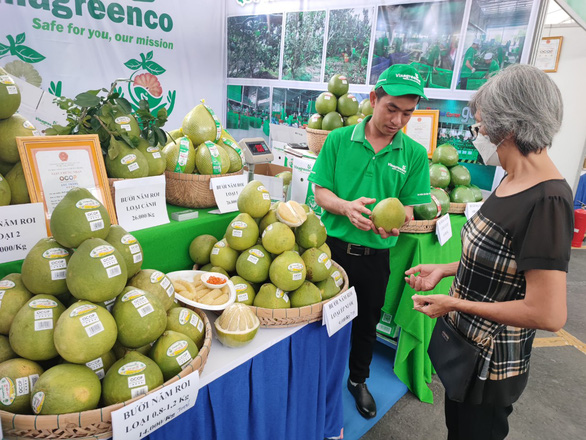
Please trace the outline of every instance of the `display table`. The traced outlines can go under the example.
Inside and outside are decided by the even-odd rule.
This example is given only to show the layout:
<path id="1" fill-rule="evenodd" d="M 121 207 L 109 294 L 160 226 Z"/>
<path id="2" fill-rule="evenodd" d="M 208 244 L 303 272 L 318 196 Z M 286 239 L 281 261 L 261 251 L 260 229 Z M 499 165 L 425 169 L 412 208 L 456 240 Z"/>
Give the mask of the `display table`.
<path id="1" fill-rule="evenodd" d="M 383 310 L 394 316 L 395 321 L 401 328 L 394 366 L 394 370 L 398 378 L 421 400 L 428 403 L 433 403 L 433 395 L 427 384 L 431 382 L 433 370 L 427 351 L 435 320 L 413 309 L 412 295 L 417 293 L 404 282 L 404 274 L 406 270 L 419 264 L 448 263 L 460 260 L 461 252 L 461 246 L 460 231 L 466 220 L 464 215 L 451 214 L 452 236 L 444 245 L 440 247 L 435 233 L 419 234 L 401 234 L 395 247 L 391 249 L 390 258 L 391 271 Z M 433 291 L 425 292 L 429 294 L 447 294 L 454 278 L 450 277 L 442 280 Z"/>

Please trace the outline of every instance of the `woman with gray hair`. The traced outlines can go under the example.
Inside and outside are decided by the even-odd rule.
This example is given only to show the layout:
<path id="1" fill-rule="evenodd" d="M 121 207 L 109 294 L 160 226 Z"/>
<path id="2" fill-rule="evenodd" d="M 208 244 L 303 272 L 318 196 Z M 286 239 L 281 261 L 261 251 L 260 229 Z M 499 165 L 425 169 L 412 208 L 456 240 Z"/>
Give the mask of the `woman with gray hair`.
<path id="1" fill-rule="evenodd" d="M 445 410 L 448 439 L 505 439 L 509 430 L 507 417 L 512 411 L 512 404 L 519 398 L 527 383 L 531 350 L 536 329 L 558 331 L 566 322 L 566 281 L 573 230 L 573 212 L 572 191 L 548 155 L 547 150 L 562 122 L 563 106 L 559 90 L 550 78 L 537 68 L 526 65 L 513 65 L 491 78 L 475 95 L 470 104 L 477 122 L 471 128 L 474 143 L 486 165 L 500 165 L 507 171 L 498 188 L 490 195 L 476 214 L 470 218 L 461 231 L 462 255 L 459 262 L 441 265 L 418 265 L 406 271 L 406 282 L 417 292 L 432 290 L 443 277 L 456 276 L 448 295 L 413 295 L 414 308 L 432 318 L 444 317 L 442 321 L 481 351 L 469 388 L 463 397 L 453 400 L 446 393 Z"/>

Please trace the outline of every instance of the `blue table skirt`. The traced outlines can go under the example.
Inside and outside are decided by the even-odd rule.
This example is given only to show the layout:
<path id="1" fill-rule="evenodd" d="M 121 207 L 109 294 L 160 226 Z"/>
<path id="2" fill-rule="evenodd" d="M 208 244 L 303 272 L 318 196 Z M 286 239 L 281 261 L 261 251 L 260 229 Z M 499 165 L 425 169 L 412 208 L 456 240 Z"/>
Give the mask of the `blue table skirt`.
<path id="1" fill-rule="evenodd" d="M 183 439 L 230 440 L 294 439 L 305 440 L 340 436 L 344 420 L 342 399 L 343 379 L 349 352 L 350 324 L 329 338 L 325 327 L 318 322 L 310 324 L 199 390 L 197 400 L 194 407 L 150 435 L 151 440 Z"/>

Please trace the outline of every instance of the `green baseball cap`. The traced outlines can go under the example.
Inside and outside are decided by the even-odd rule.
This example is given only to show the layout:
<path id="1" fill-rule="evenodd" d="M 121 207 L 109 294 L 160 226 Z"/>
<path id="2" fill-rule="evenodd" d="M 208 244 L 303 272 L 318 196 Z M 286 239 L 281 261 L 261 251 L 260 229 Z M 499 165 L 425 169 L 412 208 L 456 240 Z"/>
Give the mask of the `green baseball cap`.
<path id="1" fill-rule="evenodd" d="M 401 96 L 411 94 L 417 95 L 427 99 L 427 98 L 424 94 L 423 83 L 422 79 L 417 70 L 410 65 L 402 64 L 394 64 L 383 72 L 380 76 L 375 86 L 375 90 L 382 86 L 385 92 L 392 96 Z"/>

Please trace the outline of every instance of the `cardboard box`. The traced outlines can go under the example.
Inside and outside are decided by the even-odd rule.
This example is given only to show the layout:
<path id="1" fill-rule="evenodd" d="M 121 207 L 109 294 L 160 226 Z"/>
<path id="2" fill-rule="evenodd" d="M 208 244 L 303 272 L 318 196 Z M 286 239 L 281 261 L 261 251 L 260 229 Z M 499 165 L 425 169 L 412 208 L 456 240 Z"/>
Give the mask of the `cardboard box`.
<path id="1" fill-rule="evenodd" d="M 262 182 L 267 189 L 273 201 L 287 201 L 288 185 L 283 185 L 283 179 L 273 176 L 285 171 L 292 171 L 291 168 L 270 163 L 271 164 L 259 164 L 254 167 L 254 179 Z"/>
<path id="2" fill-rule="evenodd" d="M 381 310 L 381 317 L 379 322 L 376 327 L 377 332 L 385 336 L 393 339 L 398 337 L 399 333 L 400 327 L 395 323 L 393 315 L 387 313 Z"/>

